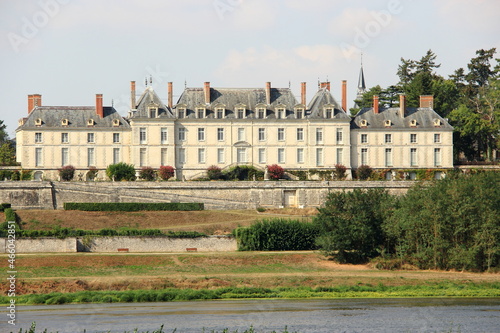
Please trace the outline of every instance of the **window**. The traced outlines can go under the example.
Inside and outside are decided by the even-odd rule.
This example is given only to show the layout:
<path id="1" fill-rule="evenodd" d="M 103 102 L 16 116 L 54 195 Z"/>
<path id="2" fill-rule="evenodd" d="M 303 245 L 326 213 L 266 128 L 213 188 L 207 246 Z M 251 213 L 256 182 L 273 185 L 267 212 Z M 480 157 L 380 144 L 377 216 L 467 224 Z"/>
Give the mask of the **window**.
<path id="1" fill-rule="evenodd" d="M 243 108 L 238 108 L 237 111 L 237 118 L 241 119 L 245 118 L 245 109 Z"/>
<path id="2" fill-rule="evenodd" d="M 217 160 L 219 164 L 221 164 L 225 163 L 225 152 L 224 148 L 218 148 L 217 151 Z"/>
<path id="3" fill-rule="evenodd" d="M 266 149 L 264 148 L 259 148 L 258 151 L 258 160 L 260 164 L 266 163 Z"/>
<path id="4" fill-rule="evenodd" d="M 217 108 L 216 111 L 216 117 L 219 119 L 223 119 L 225 116 L 225 109 L 223 108 Z"/>
<path id="5" fill-rule="evenodd" d="M 258 111 L 258 119 L 265 119 L 266 117 L 266 109 L 262 108 L 259 108 Z"/>
<path id="6" fill-rule="evenodd" d="M 297 109 L 296 112 L 296 119 L 302 119 L 304 114 L 304 110 L 302 109 Z"/>
<path id="7" fill-rule="evenodd" d="M 168 129 L 164 127 L 160 129 L 160 136 L 161 144 L 167 144 L 168 142 Z"/>
<path id="8" fill-rule="evenodd" d="M 417 164 L 417 149 L 415 148 L 411 148 L 410 151 L 410 165 L 412 166 L 416 166 Z"/>
<path id="9" fill-rule="evenodd" d="M 69 143 L 69 134 L 67 133 L 61 133 L 61 143 Z"/>
<path id="10" fill-rule="evenodd" d="M 90 143 L 95 143 L 95 134 L 93 133 L 87 133 L 87 142 Z"/>
<path id="11" fill-rule="evenodd" d="M 392 166 L 392 149 L 388 148 L 386 148 L 385 151 L 385 166 L 388 167 Z"/>
<path id="12" fill-rule="evenodd" d="M 149 108 L 149 117 L 152 118 L 156 118 L 157 116 L 157 109 L 156 107 L 153 107 Z"/>
<path id="13" fill-rule="evenodd" d="M 439 148 L 435 148 L 434 151 L 434 166 L 441 166 L 441 149 Z"/>
<path id="14" fill-rule="evenodd" d="M 361 165 L 368 165 L 368 149 L 366 148 L 362 148 L 361 151 Z"/>
<path id="15" fill-rule="evenodd" d="M 362 144 L 364 144 L 368 143 L 368 138 L 367 134 L 361 134 L 361 140 L 360 140 Z"/>
<path id="16" fill-rule="evenodd" d="M 139 166 L 142 167 L 146 166 L 147 162 L 147 152 L 146 148 L 140 148 L 139 155 Z"/>
<path id="17" fill-rule="evenodd" d="M 35 143 L 41 143 L 42 141 L 42 133 L 35 133 Z"/>
<path id="18" fill-rule="evenodd" d="M 278 163 L 282 163 L 281 164 L 285 163 L 285 149 L 283 148 L 278 148 Z"/>
<path id="19" fill-rule="evenodd" d="M 303 141 L 304 139 L 304 129 L 302 128 L 297 128 L 296 133 L 297 142 L 298 141 Z"/>
<path id="20" fill-rule="evenodd" d="M 178 110 L 178 118 L 185 118 L 186 113 L 186 109 L 182 108 L 181 108 L 179 109 Z"/>
<path id="21" fill-rule="evenodd" d="M 198 141 L 205 141 L 205 128 L 198 128 Z"/>
<path id="22" fill-rule="evenodd" d="M 113 148 L 113 164 L 116 164 L 120 162 L 120 148 Z"/>
<path id="23" fill-rule="evenodd" d="M 341 128 L 337 128 L 336 131 L 336 138 L 337 144 L 342 143 L 343 141 L 343 130 Z"/>
<path id="24" fill-rule="evenodd" d="M 437 133 L 435 134 L 434 135 L 434 143 L 440 143 L 441 141 L 441 135 Z"/>
<path id="25" fill-rule="evenodd" d="M 265 141 L 266 138 L 265 133 L 265 128 L 259 128 L 258 131 L 258 140 L 261 141 Z"/>
<path id="26" fill-rule="evenodd" d="M 277 119 L 281 119 L 285 118 L 285 109 L 281 108 L 279 108 L 279 110 L 278 108 L 276 112 L 277 114 Z"/>
<path id="27" fill-rule="evenodd" d="M 392 141 L 392 134 L 385 134 L 385 143 L 391 143 Z"/>
<path id="28" fill-rule="evenodd" d="M 205 116 L 205 109 L 203 108 L 198 108 L 196 113 L 196 117 L 200 119 L 204 118 Z"/>
<path id="29" fill-rule="evenodd" d="M 217 140 L 220 141 L 224 141 L 224 128 L 217 128 Z"/>
<path id="30" fill-rule="evenodd" d="M 237 148 L 237 163 L 246 163 L 247 161 L 247 157 L 246 148 Z"/>
<path id="31" fill-rule="evenodd" d="M 333 118 L 333 109 L 331 108 L 326 108 L 325 111 L 325 118 L 329 119 L 332 118 Z"/>
<path id="32" fill-rule="evenodd" d="M 186 162 L 186 155 L 185 148 L 179 148 L 178 153 L 179 151 L 179 163 L 181 164 L 185 164 Z"/>
<path id="33" fill-rule="evenodd" d="M 341 148 L 337 148 L 336 151 L 336 164 L 343 164 L 343 149 Z"/>
<path id="34" fill-rule="evenodd" d="M 237 140 L 240 141 L 244 141 L 245 139 L 245 129 L 243 128 L 238 128 L 237 131 Z"/>
<path id="35" fill-rule="evenodd" d="M 61 162 L 62 166 L 70 165 L 69 164 L 69 149 L 67 148 L 62 148 L 61 153 Z"/>
<path id="36" fill-rule="evenodd" d="M 417 134 L 410 134 L 410 143 L 416 143 L 417 141 Z"/>
<path id="37" fill-rule="evenodd" d="M 160 162 L 162 166 L 164 166 L 168 164 L 168 152 L 167 148 L 161 148 L 161 160 Z"/>
<path id="38" fill-rule="evenodd" d="M 94 148 L 87 148 L 87 166 L 95 166 L 95 152 Z"/>
<path id="39" fill-rule="evenodd" d="M 41 166 L 43 165 L 42 152 L 42 148 L 35 148 L 35 166 Z"/>
<path id="40" fill-rule="evenodd" d="M 317 148 L 316 151 L 316 166 L 323 166 L 323 149 L 321 148 Z"/>
<path id="41" fill-rule="evenodd" d="M 120 141 L 120 133 L 113 133 L 113 143 L 119 143 Z"/>
<path id="42" fill-rule="evenodd" d="M 323 143 L 323 129 L 321 128 L 316 128 L 316 143 Z"/>
<path id="43" fill-rule="evenodd" d="M 146 128 L 140 128 L 139 131 L 139 138 L 140 144 L 146 144 L 147 142 L 147 135 Z"/>
<path id="44" fill-rule="evenodd" d="M 278 141 L 284 141 L 285 139 L 285 129 L 283 128 L 278 128 Z"/>
<path id="45" fill-rule="evenodd" d="M 297 163 L 300 164 L 304 163 L 304 149 L 302 148 L 297 148 Z"/>
<path id="46" fill-rule="evenodd" d="M 200 164 L 204 164 L 205 162 L 205 148 L 198 148 L 198 163 Z"/>
<path id="47" fill-rule="evenodd" d="M 186 128 L 179 128 L 178 131 L 178 140 L 181 141 L 185 141 L 186 139 Z"/>

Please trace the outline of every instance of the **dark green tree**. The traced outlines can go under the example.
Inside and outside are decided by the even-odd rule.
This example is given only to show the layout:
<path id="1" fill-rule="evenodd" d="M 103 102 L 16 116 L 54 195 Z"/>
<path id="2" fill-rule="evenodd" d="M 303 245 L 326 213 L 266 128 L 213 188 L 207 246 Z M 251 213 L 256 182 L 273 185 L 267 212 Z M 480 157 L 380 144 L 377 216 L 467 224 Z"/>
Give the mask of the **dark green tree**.
<path id="1" fill-rule="evenodd" d="M 0 120 L 0 144 L 3 144 L 7 142 L 8 140 L 8 135 L 6 129 L 6 125 L 5 125 L 3 120 Z"/>
<path id="2" fill-rule="evenodd" d="M 121 163 L 113 164 L 109 165 L 106 170 L 106 174 L 111 180 L 120 181 L 124 180 L 125 181 L 132 181 L 136 180 L 135 171 L 134 165 L 125 163 L 123 162 L 119 162 Z"/>
<path id="3" fill-rule="evenodd" d="M 16 165 L 16 161 L 15 150 L 11 143 L 6 142 L 6 143 L 1 144 L 0 149 L 0 165 L 3 166 L 9 166 Z"/>

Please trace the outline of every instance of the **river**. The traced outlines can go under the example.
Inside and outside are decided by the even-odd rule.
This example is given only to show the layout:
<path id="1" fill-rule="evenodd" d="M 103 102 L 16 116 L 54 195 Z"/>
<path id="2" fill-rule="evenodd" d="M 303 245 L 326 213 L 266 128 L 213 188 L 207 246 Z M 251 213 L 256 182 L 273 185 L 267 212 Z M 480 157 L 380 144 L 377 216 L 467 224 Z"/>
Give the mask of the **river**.
<path id="1" fill-rule="evenodd" d="M 312 333 L 356 332 L 478 332 L 500 332 L 500 298 L 407 298 L 405 299 L 329 299 L 285 300 L 231 300 L 155 303 L 84 304 L 45 306 L 17 306 L 17 326 L 7 325 L 5 318 L 0 327 L 7 327 L 7 332 L 18 332 L 19 328 L 28 329 L 31 322 L 37 322 L 37 332 L 41 332 L 47 327 L 48 332 L 71 333 L 81 333 L 85 328 L 87 333 L 102 332 L 112 332 L 121 333 L 139 328 L 139 332 L 158 329 L 163 323 L 165 333 L 171 333 L 177 327 L 176 333 L 198 333 L 216 330 L 220 332 L 226 327 L 232 331 L 238 329 L 240 333 L 252 325 L 259 332 L 282 331 L 287 325 L 289 332 Z"/>

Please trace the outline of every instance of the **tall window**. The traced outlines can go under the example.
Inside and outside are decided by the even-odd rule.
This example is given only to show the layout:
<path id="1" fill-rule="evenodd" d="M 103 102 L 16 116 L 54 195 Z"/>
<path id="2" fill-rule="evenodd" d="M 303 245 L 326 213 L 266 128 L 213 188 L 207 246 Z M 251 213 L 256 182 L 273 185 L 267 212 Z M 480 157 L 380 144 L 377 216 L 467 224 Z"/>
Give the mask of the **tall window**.
<path id="1" fill-rule="evenodd" d="M 361 134 L 361 140 L 360 140 L 362 144 L 364 144 L 368 143 L 368 138 L 367 134 Z"/>
<path id="2" fill-rule="evenodd" d="M 392 134 L 385 134 L 385 143 L 391 143 L 392 141 Z"/>
<path id="3" fill-rule="evenodd" d="M 257 113 L 258 117 L 258 119 L 262 119 L 266 118 L 266 109 L 262 108 L 259 108 Z"/>
<path id="4" fill-rule="evenodd" d="M 178 140 L 181 141 L 185 141 L 186 139 L 186 128 L 179 128 L 178 131 Z"/>
<path id="5" fill-rule="evenodd" d="M 241 119 L 245 118 L 245 109 L 243 108 L 238 108 L 237 111 L 237 118 Z"/>
<path id="6" fill-rule="evenodd" d="M 220 141 L 224 141 L 224 128 L 217 128 L 217 140 Z"/>
<path id="7" fill-rule="evenodd" d="M 113 133 L 113 143 L 119 143 L 120 141 L 120 133 Z"/>
<path id="8" fill-rule="evenodd" d="M 168 164 L 168 152 L 167 148 L 161 148 L 161 165 L 164 166 Z"/>
<path id="9" fill-rule="evenodd" d="M 361 165 L 368 165 L 368 149 L 366 148 L 362 148 L 361 151 Z"/>
<path id="10" fill-rule="evenodd" d="M 69 149 L 67 148 L 62 148 L 61 153 L 61 161 L 62 166 L 70 165 L 69 164 Z"/>
<path id="11" fill-rule="evenodd" d="M 95 141 L 95 134 L 93 133 L 87 133 L 87 143 L 94 143 Z"/>
<path id="12" fill-rule="evenodd" d="M 343 149 L 341 148 L 337 148 L 336 153 L 336 163 L 339 164 L 343 164 Z"/>
<path id="13" fill-rule="evenodd" d="M 219 164 L 221 164 L 225 163 L 225 152 L 224 148 L 218 148 L 217 151 L 217 160 Z"/>
<path id="14" fill-rule="evenodd" d="M 321 128 L 316 128 L 316 143 L 323 143 L 323 129 Z"/>
<path id="15" fill-rule="evenodd" d="M 95 152 L 94 148 L 87 148 L 87 166 L 95 166 Z"/>
<path id="16" fill-rule="evenodd" d="M 216 117 L 219 119 L 223 119 L 225 115 L 225 109 L 223 108 L 217 108 L 216 111 Z"/>
<path id="17" fill-rule="evenodd" d="M 247 161 L 247 155 L 246 148 L 237 148 L 237 163 L 246 163 Z"/>
<path id="18" fill-rule="evenodd" d="M 116 164 L 120 162 L 120 148 L 113 148 L 113 164 Z"/>
<path id="19" fill-rule="evenodd" d="M 147 142 L 147 135 L 146 128 L 140 128 L 139 131 L 139 138 L 140 144 L 146 144 Z"/>
<path id="20" fill-rule="evenodd" d="M 161 139 L 160 137 L 161 143 L 162 144 L 167 144 L 168 142 L 168 129 L 164 127 L 162 127 L 160 131 Z"/>
<path id="21" fill-rule="evenodd" d="M 282 164 L 285 163 L 285 149 L 283 148 L 278 148 L 278 163 Z"/>
<path id="22" fill-rule="evenodd" d="M 317 148 L 316 151 L 316 166 L 323 166 L 323 149 L 321 148 Z"/>
<path id="23" fill-rule="evenodd" d="M 198 141 L 205 141 L 205 128 L 198 128 Z"/>
<path id="24" fill-rule="evenodd" d="M 441 135 L 439 133 L 435 133 L 434 136 L 434 143 L 440 143 L 441 141 Z"/>
<path id="25" fill-rule="evenodd" d="M 143 167 L 146 166 L 147 162 L 147 152 L 146 148 L 140 148 L 139 165 L 139 166 Z"/>
<path id="26" fill-rule="evenodd" d="M 304 129 L 302 128 L 297 128 L 296 133 L 296 137 L 297 141 L 303 141 L 304 139 Z"/>
<path id="27" fill-rule="evenodd" d="M 416 166 L 417 164 L 417 148 L 411 148 L 410 151 L 410 165 L 412 166 Z"/>
<path id="28" fill-rule="evenodd" d="M 185 148 L 179 148 L 178 153 L 179 151 L 179 156 L 178 154 L 179 159 L 179 163 L 181 164 L 185 164 L 186 162 L 186 153 Z"/>
<path id="29" fill-rule="evenodd" d="M 67 133 L 61 133 L 61 143 L 68 143 L 69 141 L 69 134 Z"/>
<path id="30" fill-rule="evenodd" d="M 417 134 L 412 134 L 414 133 L 410 134 L 410 143 L 417 143 Z"/>
<path id="31" fill-rule="evenodd" d="M 392 158 L 392 149 L 390 148 L 386 148 L 385 151 L 385 166 L 387 167 L 391 167 L 393 165 Z"/>
<path id="32" fill-rule="evenodd" d="M 42 152 L 42 148 L 35 148 L 35 166 L 41 166 L 43 165 Z"/>
<path id="33" fill-rule="evenodd" d="M 336 141 L 338 144 L 343 142 L 343 130 L 341 128 L 337 128 L 336 131 Z"/>
<path id="34" fill-rule="evenodd" d="M 441 166 L 442 162 L 441 161 L 441 149 L 439 148 L 434 148 L 434 166 Z"/>
<path id="35" fill-rule="evenodd" d="M 198 163 L 200 164 L 204 164 L 205 162 L 205 148 L 198 148 Z"/>
<path id="36" fill-rule="evenodd" d="M 261 141 L 265 141 L 266 138 L 265 133 L 265 128 L 259 128 L 258 131 L 258 140 Z"/>
<path id="37" fill-rule="evenodd" d="M 264 148 L 259 148 L 258 151 L 258 159 L 260 164 L 266 163 L 266 149 Z"/>
<path id="38" fill-rule="evenodd" d="M 285 139 L 285 129 L 283 128 L 278 128 L 278 141 L 284 141 Z"/>
<path id="39" fill-rule="evenodd" d="M 243 128 L 238 128 L 237 131 L 237 137 L 238 141 L 244 141 L 245 139 L 245 129 Z"/>
<path id="40" fill-rule="evenodd" d="M 304 163 L 304 149 L 302 148 L 297 148 L 297 163 L 300 164 Z"/>
<path id="41" fill-rule="evenodd" d="M 35 143 L 41 143 L 42 141 L 42 133 L 35 133 Z"/>

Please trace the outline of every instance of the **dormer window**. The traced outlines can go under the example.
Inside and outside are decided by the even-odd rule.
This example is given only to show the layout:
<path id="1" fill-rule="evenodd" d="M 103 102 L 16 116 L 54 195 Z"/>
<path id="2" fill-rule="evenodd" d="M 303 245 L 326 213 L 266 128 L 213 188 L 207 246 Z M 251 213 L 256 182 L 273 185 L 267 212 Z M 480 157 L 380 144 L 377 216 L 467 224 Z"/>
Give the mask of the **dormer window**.
<path id="1" fill-rule="evenodd" d="M 367 127 L 367 121 L 366 119 L 362 119 L 360 122 L 360 126 L 363 127 Z"/>
<path id="2" fill-rule="evenodd" d="M 300 108 L 298 109 L 296 109 L 295 114 L 296 115 L 296 119 L 302 119 L 304 116 L 304 109 Z"/>
<path id="3" fill-rule="evenodd" d="M 435 127 L 440 127 L 442 123 L 441 124 L 441 120 L 436 118 L 437 119 L 434 119 L 433 123 Z"/>
<path id="4" fill-rule="evenodd" d="M 177 112 L 178 118 L 180 119 L 185 118 L 186 114 L 186 109 L 184 108 L 179 108 Z"/>
<path id="5" fill-rule="evenodd" d="M 148 112 L 149 110 L 149 118 L 157 118 L 158 114 L 158 108 L 156 107 L 149 107 Z"/>
<path id="6" fill-rule="evenodd" d="M 68 126 L 69 122 L 68 119 L 62 119 L 61 121 L 61 125 L 64 126 Z"/>
<path id="7" fill-rule="evenodd" d="M 245 109 L 243 108 L 237 108 L 237 118 L 240 119 L 244 119 L 245 117 Z"/>
<path id="8" fill-rule="evenodd" d="M 37 126 L 41 126 L 42 124 L 42 119 L 41 118 L 37 118 L 35 121 L 35 125 Z"/>
<path id="9" fill-rule="evenodd" d="M 330 119 L 333 118 L 333 108 L 325 108 L 324 112 L 324 116 L 326 119 Z"/>
<path id="10" fill-rule="evenodd" d="M 94 119 L 88 119 L 87 124 L 89 126 L 94 126 L 95 124 L 95 123 Z"/>
<path id="11" fill-rule="evenodd" d="M 267 115 L 266 113 L 266 109 L 264 108 L 259 108 L 257 111 L 257 118 L 260 119 L 265 119 Z"/>
<path id="12" fill-rule="evenodd" d="M 113 122 L 113 126 L 116 127 L 120 126 L 120 122 L 119 119 L 114 119 Z"/>
<path id="13" fill-rule="evenodd" d="M 386 120 L 385 123 L 385 127 L 391 127 L 392 125 L 392 124 L 391 120 Z"/>
<path id="14" fill-rule="evenodd" d="M 417 121 L 414 119 L 413 118 L 410 122 L 410 126 L 412 127 L 416 127 L 417 125 Z"/>
<path id="15" fill-rule="evenodd" d="M 196 111 L 196 118 L 202 119 L 205 118 L 205 114 L 206 110 L 205 108 L 197 108 Z"/>
<path id="16" fill-rule="evenodd" d="M 221 108 L 221 107 L 216 109 L 216 118 L 221 119 L 225 118 L 225 108 Z"/>
<path id="17" fill-rule="evenodd" d="M 284 119 L 285 117 L 285 109 L 283 108 L 278 108 L 276 111 L 276 118 L 279 119 Z"/>

